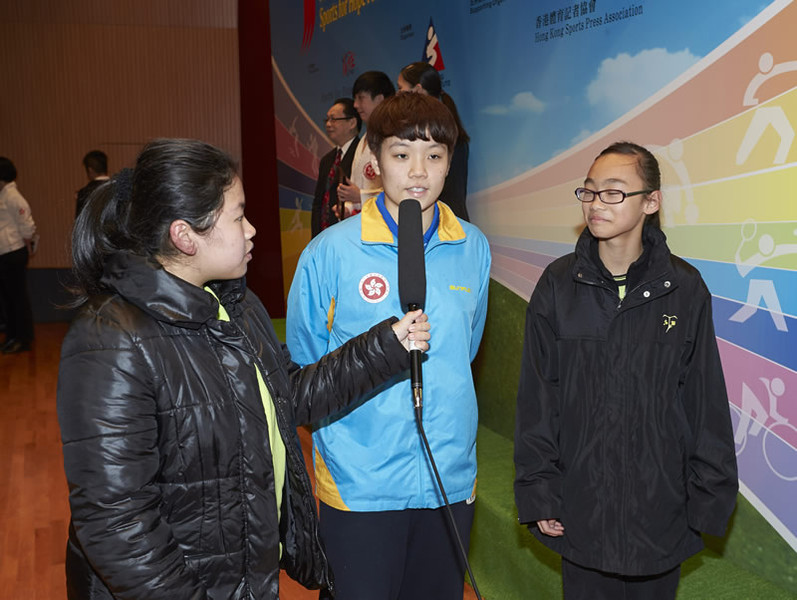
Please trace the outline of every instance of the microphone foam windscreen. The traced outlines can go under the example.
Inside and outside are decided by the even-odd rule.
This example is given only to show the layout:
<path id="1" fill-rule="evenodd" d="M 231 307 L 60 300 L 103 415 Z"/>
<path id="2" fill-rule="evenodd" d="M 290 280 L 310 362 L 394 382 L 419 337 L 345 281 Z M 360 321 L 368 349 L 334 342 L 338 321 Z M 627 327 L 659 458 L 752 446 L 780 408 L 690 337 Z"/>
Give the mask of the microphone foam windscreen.
<path id="1" fill-rule="evenodd" d="M 411 305 L 416 305 L 420 308 L 424 308 L 426 292 L 426 277 L 424 255 L 423 232 L 420 203 L 413 199 L 404 199 L 399 206 L 398 233 L 398 281 L 400 302 L 404 309 Z"/>

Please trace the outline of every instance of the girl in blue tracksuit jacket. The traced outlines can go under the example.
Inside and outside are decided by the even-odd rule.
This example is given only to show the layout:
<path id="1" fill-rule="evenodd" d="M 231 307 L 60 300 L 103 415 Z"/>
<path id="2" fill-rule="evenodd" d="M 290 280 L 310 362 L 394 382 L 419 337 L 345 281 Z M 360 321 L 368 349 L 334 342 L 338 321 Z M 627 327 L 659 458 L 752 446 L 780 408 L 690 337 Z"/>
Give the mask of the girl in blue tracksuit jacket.
<path id="1" fill-rule="evenodd" d="M 361 213 L 332 226 L 311 241 L 302 254 L 288 298 L 287 341 L 292 355 L 300 364 L 309 363 L 350 339 L 356 333 L 400 309 L 397 270 L 397 226 L 399 202 L 410 197 L 421 204 L 426 272 L 426 310 L 438 341 L 427 353 L 423 365 L 423 424 L 448 497 L 467 544 L 472 516 L 476 477 L 477 406 L 470 364 L 478 349 L 486 314 L 491 252 L 485 237 L 474 225 L 458 219 L 448 206 L 438 201 L 457 136 L 456 122 L 442 103 L 422 94 L 402 93 L 383 101 L 370 116 L 368 137 L 385 190 L 365 203 Z M 464 566 L 445 519 L 443 501 L 415 424 L 408 372 L 380 386 L 368 402 L 354 406 L 323 421 L 313 431 L 317 493 L 321 503 L 321 533 L 328 552 L 339 597 L 354 600 L 432 599 L 463 598 Z"/>

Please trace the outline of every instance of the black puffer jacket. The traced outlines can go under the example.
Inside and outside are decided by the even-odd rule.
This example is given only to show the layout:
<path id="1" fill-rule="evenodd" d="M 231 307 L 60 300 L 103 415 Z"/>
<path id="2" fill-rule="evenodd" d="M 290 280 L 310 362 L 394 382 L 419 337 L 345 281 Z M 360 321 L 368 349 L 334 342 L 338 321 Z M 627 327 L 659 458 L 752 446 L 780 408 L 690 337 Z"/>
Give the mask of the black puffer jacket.
<path id="1" fill-rule="evenodd" d="M 111 258 L 103 281 L 117 293 L 92 298 L 77 316 L 64 340 L 58 386 L 58 410 L 72 515 L 67 555 L 68 596 L 73 599 L 277 599 L 279 564 L 306 586 L 318 587 L 328 582 L 329 570 L 317 532 L 315 505 L 295 429 L 297 423 L 309 423 L 331 413 L 408 366 L 408 355 L 386 321 L 304 370 L 291 361 L 287 348 L 279 343 L 264 307 L 240 280 L 212 285 L 230 317 L 230 323 L 217 320 L 218 305 L 212 296 L 136 256 L 120 254 Z M 279 429 L 287 451 L 287 469 L 280 523 L 277 519 L 274 480 L 266 420 L 256 378 L 257 364 L 276 406 Z"/>
<path id="2" fill-rule="evenodd" d="M 574 252 L 551 263 L 541 277 L 529 303 L 517 410 L 515 455 L 516 469 L 515 494 L 519 517 L 544 544 L 581 566 L 624 575 L 649 575 L 666 572 L 703 547 L 699 531 L 721 536 L 735 504 L 738 482 L 730 413 L 711 315 L 711 297 L 698 271 L 669 252 L 663 232 L 649 227 L 644 232 L 644 254 L 629 270 L 626 298 L 620 303 L 615 282 L 597 257 L 597 240 L 585 229 Z M 535 522 L 558 517 L 565 528 L 563 537 L 541 535 Z"/>

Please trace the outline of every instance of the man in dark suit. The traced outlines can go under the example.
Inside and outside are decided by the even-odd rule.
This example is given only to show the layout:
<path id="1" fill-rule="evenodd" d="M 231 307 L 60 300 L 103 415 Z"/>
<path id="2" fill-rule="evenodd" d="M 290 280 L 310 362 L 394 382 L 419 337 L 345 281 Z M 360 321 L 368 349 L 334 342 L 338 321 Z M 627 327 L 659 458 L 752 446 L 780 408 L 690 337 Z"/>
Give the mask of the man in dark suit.
<path id="1" fill-rule="evenodd" d="M 76 200 L 76 208 L 75 217 L 77 218 L 93 190 L 109 180 L 107 162 L 107 155 L 103 152 L 99 150 L 92 150 L 85 155 L 83 159 L 83 163 L 88 181 L 87 185 L 77 191 Z"/>
<path id="2" fill-rule="evenodd" d="M 349 98 L 338 98 L 326 113 L 325 126 L 328 137 L 336 146 L 321 158 L 317 183 L 313 201 L 311 223 L 311 236 L 314 237 L 327 227 L 339 221 L 335 209 L 338 203 L 337 188 L 338 183 L 351 176 L 352 163 L 359 138 L 358 136 L 362 122 L 359 114 L 354 107 L 353 100 Z"/>

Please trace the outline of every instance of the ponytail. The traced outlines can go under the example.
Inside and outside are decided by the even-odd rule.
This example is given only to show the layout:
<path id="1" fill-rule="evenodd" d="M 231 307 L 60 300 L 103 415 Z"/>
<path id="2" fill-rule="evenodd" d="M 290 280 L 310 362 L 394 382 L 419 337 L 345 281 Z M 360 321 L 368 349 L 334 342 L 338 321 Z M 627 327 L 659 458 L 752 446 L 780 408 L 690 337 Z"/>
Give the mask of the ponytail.
<path id="1" fill-rule="evenodd" d="M 132 170 L 128 168 L 121 171 L 108 181 L 93 191 L 86 204 L 77 217 L 72 234 L 72 253 L 73 271 L 76 287 L 72 290 L 77 297 L 75 304 L 82 304 L 89 295 L 103 291 L 103 287 L 100 283 L 105 259 L 110 255 L 125 248 L 126 234 L 124 230 L 131 195 L 132 179 Z"/>

